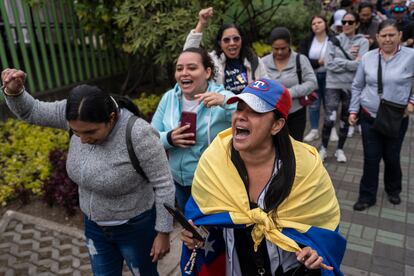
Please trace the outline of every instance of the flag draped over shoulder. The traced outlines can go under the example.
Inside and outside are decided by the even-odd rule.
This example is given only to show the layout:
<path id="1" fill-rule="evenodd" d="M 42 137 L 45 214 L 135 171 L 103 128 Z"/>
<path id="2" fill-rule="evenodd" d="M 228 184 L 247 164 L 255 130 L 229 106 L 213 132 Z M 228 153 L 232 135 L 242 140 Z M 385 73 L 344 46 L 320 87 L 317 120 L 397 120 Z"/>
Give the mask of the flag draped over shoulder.
<path id="1" fill-rule="evenodd" d="M 186 217 L 192 219 L 196 225 L 211 225 L 229 227 L 242 227 L 254 224 L 252 236 L 256 248 L 264 238 L 286 251 L 295 252 L 300 250 L 299 244 L 312 247 L 318 254 L 324 258 L 324 263 L 334 267 L 334 272 L 322 270 L 322 275 L 342 275 L 339 269 L 346 247 L 346 240 L 337 232 L 340 220 L 340 209 L 331 180 L 315 148 L 292 139 L 292 143 L 296 161 L 296 175 L 290 194 L 279 206 L 276 213 L 271 211 L 267 213 L 259 208 L 250 209 L 249 200 L 244 184 L 231 160 L 230 154 L 231 128 L 220 133 L 202 156 L 195 173 L 192 188 L 192 195 L 186 207 Z M 182 255 L 182 263 L 185 263 L 186 254 Z"/>

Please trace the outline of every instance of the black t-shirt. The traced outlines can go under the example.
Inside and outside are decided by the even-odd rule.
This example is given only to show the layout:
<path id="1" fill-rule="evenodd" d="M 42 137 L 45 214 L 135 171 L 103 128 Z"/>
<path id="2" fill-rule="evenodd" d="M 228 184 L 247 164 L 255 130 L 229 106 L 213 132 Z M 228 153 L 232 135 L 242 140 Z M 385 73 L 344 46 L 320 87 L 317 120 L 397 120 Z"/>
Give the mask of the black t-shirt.
<path id="1" fill-rule="evenodd" d="M 227 59 L 226 64 L 226 66 L 224 72 L 224 85 L 225 89 L 231 91 L 236 94 L 239 94 L 248 84 L 247 74 L 247 70 L 243 64 L 243 61 L 240 59 Z"/>

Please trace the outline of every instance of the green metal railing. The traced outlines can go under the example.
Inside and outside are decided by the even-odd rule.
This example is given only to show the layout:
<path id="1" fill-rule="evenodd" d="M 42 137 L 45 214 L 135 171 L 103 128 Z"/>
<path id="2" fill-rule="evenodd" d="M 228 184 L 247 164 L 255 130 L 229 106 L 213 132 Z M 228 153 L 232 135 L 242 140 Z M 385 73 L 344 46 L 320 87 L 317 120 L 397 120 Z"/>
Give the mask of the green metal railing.
<path id="1" fill-rule="evenodd" d="M 104 36 L 100 36 L 93 33 L 86 33 L 81 29 L 74 10 L 73 0 L 47 1 L 41 1 L 33 6 L 29 6 L 25 0 L 0 0 L 0 60 L 2 68 L 12 67 L 23 70 L 27 73 L 27 89 L 33 93 L 38 93 L 63 86 L 79 82 L 124 72 L 126 63 L 118 60 L 123 60 L 122 56 L 110 43 L 106 41 Z M 2 96 L 0 92 L 0 101 Z"/>

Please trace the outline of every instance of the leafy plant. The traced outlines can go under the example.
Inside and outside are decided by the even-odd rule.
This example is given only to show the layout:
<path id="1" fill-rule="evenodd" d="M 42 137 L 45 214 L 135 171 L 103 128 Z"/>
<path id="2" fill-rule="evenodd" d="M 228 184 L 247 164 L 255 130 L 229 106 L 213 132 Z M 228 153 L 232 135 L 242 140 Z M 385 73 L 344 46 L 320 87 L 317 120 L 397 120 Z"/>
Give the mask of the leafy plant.
<path id="1" fill-rule="evenodd" d="M 142 93 L 139 98 L 138 98 L 133 101 L 139 108 L 145 120 L 150 121 L 151 121 L 153 115 L 156 109 L 161 98 L 159 95 L 148 95 L 144 93 Z"/>
<path id="2" fill-rule="evenodd" d="M 43 200 L 51 206 L 56 205 L 62 206 L 66 211 L 66 213 L 70 216 L 74 215 L 79 205 L 78 186 L 69 178 L 66 169 L 66 153 L 61 150 L 52 150 L 49 154 L 49 160 L 52 165 L 53 172 L 51 176 L 46 180 L 43 186 Z"/>
<path id="3" fill-rule="evenodd" d="M 66 131 L 30 125 L 26 123 L 12 119 L 9 119 L 6 123 L 0 123 L 0 204 L 5 205 L 8 199 L 19 198 L 24 204 L 31 195 L 40 195 L 42 192 L 41 188 L 43 181 L 51 175 L 52 169 L 48 157 L 49 152 L 53 149 L 58 148 L 63 150 L 67 150 L 68 140 L 68 136 Z"/>

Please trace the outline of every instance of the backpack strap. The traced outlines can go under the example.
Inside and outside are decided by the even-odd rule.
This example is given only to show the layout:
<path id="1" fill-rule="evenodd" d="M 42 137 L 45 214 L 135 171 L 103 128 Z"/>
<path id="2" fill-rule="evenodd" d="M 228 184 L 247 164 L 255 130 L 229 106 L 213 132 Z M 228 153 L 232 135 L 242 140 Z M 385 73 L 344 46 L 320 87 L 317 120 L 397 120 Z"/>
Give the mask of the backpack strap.
<path id="1" fill-rule="evenodd" d="M 128 120 L 126 132 L 126 143 L 129 156 L 132 164 L 137 173 L 141 175 L 142 177 L 148 181 L 149 181 L 148 178 L 145 173 L 142 169 L 140 165 L 140 163 L 137 157 L 136 156 L 133 146 L 131 136 L 132 128 L 138 118 L 139 117 L 132 115 Z"/>
<path id="2" fill-rule="evenodd" d="M 302 84 L 302 72 L 300 60 L 300 54 L 298 53 L 296 57 L 296 71 L 298 79 L 299 84 Z"/>

